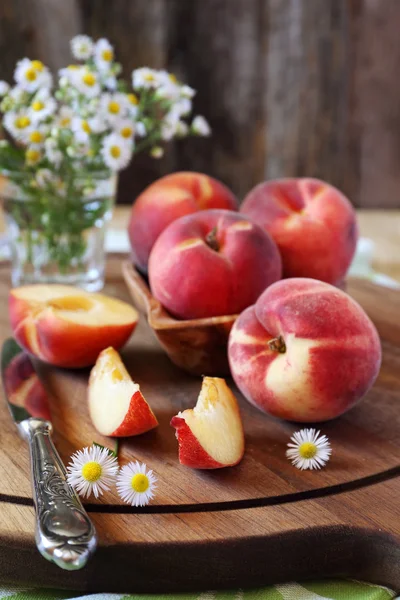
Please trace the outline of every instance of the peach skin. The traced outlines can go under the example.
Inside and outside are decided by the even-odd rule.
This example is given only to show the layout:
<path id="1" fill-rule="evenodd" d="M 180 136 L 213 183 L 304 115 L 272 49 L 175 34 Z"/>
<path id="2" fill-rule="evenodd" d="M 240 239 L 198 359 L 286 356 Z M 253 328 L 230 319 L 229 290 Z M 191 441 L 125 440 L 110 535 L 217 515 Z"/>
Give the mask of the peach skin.
<path id="1" fill-rule="evenodd" d="M 161 178 L 145 189 L 135 201 L 132 208 L 128 230 L 132 251 L 133 260 L 140 270 L 146 273 L 150 252 L 157 238 L 167 226 L 179 217 L 203 210 L 216 208 L 232 210 L 238 210 L 238 201 L 231 191 L 224 185 L 215 179 L 207 175 L 194 172 L 176 172 Z"/>
<path id="2" fill-rule="evenodd" d="M 237 465 L 244 455 L 244 437 L 243 428 L 237 401 L 223 378 L 204 377 L 202 386 L 196 406 L 192 409 L 185 410 L 172 418 L 171 425 L 175 428 L 179 446 L 179 459 L 180 463 L 189 467 L 199 469 L 214 469 Z"/>
<path id="3" fill-rule="evenodd" d="M 196 319 L 236 314 L 255 302 L 264 289 L 281 277 L 281 259 L 276 245 L 268 234 L 250 220 L 232 211 L 216 210 L 209 210 L 182 217 L 171 224 L 159 237 L 150 255 L 149 268 L 149 277 L 151 289 L 155 298 L 174 316 L 183 319 Z"/>
<path id="4" fill-rule="evenodd" d="M 266 230 L 276 242 L 281 253 L 284 277 L 306 277 L 313 278 L 333 284 L 339 284 L 345 276 L 355 252 L 358 235 L 355 211 L 347 198 L 336 188 L 323 181 L 309 178 L 288 178 L 268 181 L 257 185 L 246 197 L 240 209 L 241 213 L 252 219 Z"/>
<path id="5" fill-rule="evenodd" d="M 232 376 L 247 400 L 265 412 L 284 419 L 302 422 L 315 422 L 333 419 L 348 410 L 367 393 L 377 377 L 381 362 L 381 348 L 378 334 L 373 324 L 363 310 L 351 297 L 331 285 L 312 279 L 293 278 L 278 282 L 268 288 L 260 297 L 254 306 L 247 308 L 238 318 L 231 331 L 228 346 L 229 359 Z"/>
<path id="6" fill-rule="evenodd" d="M 139 385 L 133 382 L 118 353 L 111 347 L 101 352 L 91 372 L 88 387 L 88 402 L 91 419 L 98 432 L 104 435 L 114 437 L 122 437 L 139 435 L 157 427 L 158 422 L 153 412 L 140 391 Z"/>
<path id="7" fill-rule="evenodd" d="M 75 287 L 52 284 L 46 285 L 36 284 L 11 289 L 9 297 L 9 312 L 11 324 L 15 338 L 27 351 L 44 361 L 57 366 L 75 368 L 86 367 L 94 364 L 99 353 L 111 344 L 118 349 L 128 340 L 138 321 L 138 312 L 125 302 L 100 294 L 87 292 Z"/>

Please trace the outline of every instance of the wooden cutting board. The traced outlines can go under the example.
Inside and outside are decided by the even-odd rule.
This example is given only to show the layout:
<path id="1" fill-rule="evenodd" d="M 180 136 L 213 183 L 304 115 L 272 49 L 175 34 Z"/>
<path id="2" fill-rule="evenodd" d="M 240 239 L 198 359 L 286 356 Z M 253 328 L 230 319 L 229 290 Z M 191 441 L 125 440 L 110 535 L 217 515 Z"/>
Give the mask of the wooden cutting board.
<path id="1" fill-rule="evenodd" d="M 258 586 L 270 583 L 328 576 L 353 577 L 400 588 L 400 293 L 362 281 L 352 280 L 348 287 L 349 293 L 360 302 L 377 325 L 382 340 L 383 362 L 380 375 L 374 387 L 362 402 L 345 416 L 320 427 L 331 439 L 333 455 L 328 467 L 318 472 L 299 472 L 285 458 L 286 443 L 299 426 L 270 418 L 248 404 L 230 382 L 239 399 L 246 433 L 246 454 L 241 464 L 235 468 L 208 472 L 195 471 L 179 465 L 176 439 L 168 421 L 179 411 L 194 405 L 201 386 L 201 380 L 186 374 L 170 363 L 143 318 L 123 354 L 128 369 L 155 411 L 160 423 L 159 428 L 140 437 L 122 440 L 120 446 L 120 464 L 135 459 L 146 462 L 157 474 L 159 481 L 158 491 L 153 504 L 143 508 L 132 508 L 122 503 L 113 491 L 98 500 L 85 503 L 99 534 L 99 550 L 85 569 L 79 572 L 68 573 L 45 561 L 35 549 L 33 508 L 30 488 L 28 452 L 10 419 L 4 402 L 0 400 L 0 572 L 2 580 L 83 590 L 143 592 L 197 590 Z M 40 372 L 51 397 L 56 444 L 65 463 L 74 451 L 95 441 L 110 445 L 110 441 L 98 435 L 89 420 L 86 402 L 87 371 L 68 371 L 40 365 Z M 106 292 L 130 301 L 122 280 L 119 259 L 109 261 Z M 9 272 L 4 266 L 0 272 L 0 296 L 3 308 L 0 318 L 2 340 L 10 334 L 6 308 Z"/>

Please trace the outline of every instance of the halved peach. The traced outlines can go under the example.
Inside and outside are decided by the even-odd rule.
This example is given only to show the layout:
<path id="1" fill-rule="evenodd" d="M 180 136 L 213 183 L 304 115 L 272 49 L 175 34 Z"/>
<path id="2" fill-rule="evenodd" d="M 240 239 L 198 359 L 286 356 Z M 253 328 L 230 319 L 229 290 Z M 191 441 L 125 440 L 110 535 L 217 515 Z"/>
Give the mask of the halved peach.
<path id="1" fill-rule="evenodd" d="M 91 372 L 89 381 L 88 394 L 89 411 L 93 424 L 99 433 L 107 436 L 118 437 L 135 436 L 146 432 L 156 427 L 158 422 L 153 412 L 140 391 L 139 385 L 133 382 L 118 353 L 111 347 L 101 352 Z"/>
<path id="2" fill-rule="evenodd" d="M 179 460 L 181 464 L 198 469 L 213 469 L 237 465 L 244 455 L 244 433 L 237 400 L 223 378 L 204 377 L 202 387 L 195 407 L 179 413 L 171 419 L 171 424 L 176 430 L 176 435 L 179 445 Z"/>
<path id="3" fill-rule="evenodd" d="M 15 338 L 28 351 L 39 358 L 54 365 L 74 368 L 94 365 L 99 352 L 110 345 L 119 348 L 128 340 L 138 321 L 138 312 L 128 304 L 102 294 L 90 293 L 76 287 L 52 284 L 48 285 L 36 284 L 12 289 L 9 296 L 9 309 L 11 324 Z"/>

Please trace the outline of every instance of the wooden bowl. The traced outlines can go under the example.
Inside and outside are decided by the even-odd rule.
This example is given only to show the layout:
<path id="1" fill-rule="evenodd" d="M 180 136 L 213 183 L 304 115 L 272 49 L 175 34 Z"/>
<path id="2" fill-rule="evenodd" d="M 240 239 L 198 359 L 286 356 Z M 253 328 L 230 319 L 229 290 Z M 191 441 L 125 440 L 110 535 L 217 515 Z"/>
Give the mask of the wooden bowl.
<path id="1" fill-rule="evenodd" d="M 129 261 L 124 261 L 122 268 L 123 276 L 136 307 L 147 316 L 148 323 L 173 363 L 188 372 L 195 375 L 229 375 L 229 367 L 227 355 L 227 343 L 229 334 L 234 322 L 238 315 L 233 315 L 191 320 L 179 320 L 172 317 L 152 294 L 144 278 Z"/>

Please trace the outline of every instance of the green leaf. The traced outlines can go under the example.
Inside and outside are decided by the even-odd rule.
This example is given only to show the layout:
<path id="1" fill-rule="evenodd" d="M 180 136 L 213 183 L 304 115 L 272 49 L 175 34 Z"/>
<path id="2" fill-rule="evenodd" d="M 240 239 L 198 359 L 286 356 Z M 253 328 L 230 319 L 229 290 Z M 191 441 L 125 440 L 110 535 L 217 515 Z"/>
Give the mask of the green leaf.
<path id="1" fill-rule="evenodd" d="M 119 442 L 117 438 L 115 441 L 115 446 L 114 450 L 111 449 L 100 444 L 96 442 L 93 442 L 93 445 L 102 449 L 106 449 L 108 451 L 109 455 L 113 457 L 118 458 L 119 446 Z"/>

